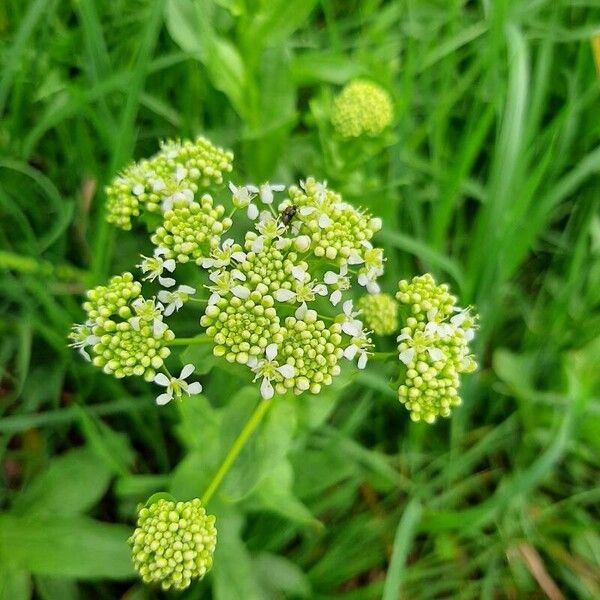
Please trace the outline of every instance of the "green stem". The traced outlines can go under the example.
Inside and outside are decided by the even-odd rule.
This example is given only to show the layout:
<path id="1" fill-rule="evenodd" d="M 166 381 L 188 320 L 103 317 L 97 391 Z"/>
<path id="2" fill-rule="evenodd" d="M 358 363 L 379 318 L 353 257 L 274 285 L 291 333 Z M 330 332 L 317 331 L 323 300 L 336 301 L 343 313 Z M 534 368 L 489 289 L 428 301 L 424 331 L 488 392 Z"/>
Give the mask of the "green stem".
<path id="1" fill-rule="evenodd" d="M 198 345 L 212 343 L 212 339 L 206 335 L 201 335 L 201 336 L 182 338 L 176 338 L 172 340 L 167 343 L 168 346 L 181 346 Z"/>
<path id="2" fill-rule="evenodd" d="M 395 357 L 397 353 L 395 352 L 375 352 L 369 355 L 370 360 L 380 361 L 384 361 L 388 359 L 388 358 Z"/>
<path id="3" fill-rule="evenodd" d="M 260 423 L 271 405 L 273 401 L 261 399 L 247 422 L 236 438 L 209 484 L 201 499 L 202 504 L 206 506 L 218 488 L 223 479 L 230 469 L 239 454 L 256 428 Z"/>
<path id="4" fill-rule="evenodd" d="M 39 275 L 55 276 L 59 279 L 81 282 L 85 282 L 89 276 L 89 274 L 72 266 L 67 264 L 55 265 L 47 261 L 6 251 L 0 251 L 0 268 L 5 268 L 26 274 Z"/>

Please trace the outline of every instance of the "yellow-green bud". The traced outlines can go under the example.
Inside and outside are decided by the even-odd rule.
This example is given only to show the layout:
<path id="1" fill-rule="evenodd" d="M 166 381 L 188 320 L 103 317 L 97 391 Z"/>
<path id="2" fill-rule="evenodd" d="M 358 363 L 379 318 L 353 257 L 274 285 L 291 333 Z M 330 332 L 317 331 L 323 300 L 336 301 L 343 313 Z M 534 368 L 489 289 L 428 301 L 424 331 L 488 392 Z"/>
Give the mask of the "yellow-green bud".
<path id="1" fill-rule="evenodd" d="M 393 108 L 390 96 L 383 88 L 371 82 L 358 80 L 348 83 L 334 101 L 332 115 L 332 122 L 338 133 L 344 137 L 358 137 L 362 135 L 375 136 L 380 134 L 391 124 L 393 116 Z"/>
<path id="2" fill-rule="evenodd" d="M 363 296 L 358 303 L 358 307 L 362 312 L 362 316 L 368 328 L 376 334 L 381 336 L 393 334 L 398 329 L 398 306 L 396 302 L 389 294 L 372 294 Z"/>
<path id="3" fill-rule="evenodd" d="M 199 499 L 186 502 L 177 502 L 161 499 L 138 511 L 137 527 L 129 540 L 132 550 L 133 564 L 145 583 L 159 583 L 164 590 L 173 589 L 182 590 L 188 587 L 194 579 L 202 579 L 212 566 L 217 534 L 215 526 L 216 517 L 207 514 Z"/>

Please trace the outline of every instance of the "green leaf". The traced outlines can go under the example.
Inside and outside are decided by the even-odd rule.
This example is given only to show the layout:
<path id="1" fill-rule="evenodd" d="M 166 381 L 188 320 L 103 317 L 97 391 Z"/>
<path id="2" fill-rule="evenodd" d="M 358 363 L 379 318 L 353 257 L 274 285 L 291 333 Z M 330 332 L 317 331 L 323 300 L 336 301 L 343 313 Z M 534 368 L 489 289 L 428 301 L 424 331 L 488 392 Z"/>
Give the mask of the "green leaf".
<path id="1" fill-rule="evenodd" d="M 194 365 L 195 369 L 194 373 L 199 376 L 208 374 L 214 366 L 218 363 L 218 359 L 214 356 L 211 344 L 196 344 L 188 347 L 182 352 L 180 358 L 182 365 L 188 364 L 190 363 Z"/>
<path id="2" fill-rule="evenodd" d="M 263 587 L 270 598 L 286 597 L 299 597 L 306 598 L 311 596 L 311 587 L 310 582 L 307 576 L 299 567 L 289 560 L 283 557 L 267 552 L 261 552 L 253 560 L 254 566 Z"/>
<path id="3" fill-rule="evenodd" d="M 248 38 L 263 45 L 277 43 L 288 38 L 298 28 L 305 24 L 316 4 L 316 0 L 270 0 L 261 2 L 262 6 L 251 23 L 248 32 Z"/>
<path id="4" fill-rule="evenodd" d="M 0 598 L 8 600 L 30 600 L 32 593 L 32 588 L 30 576 L 27 572 L 8 568 L 4 564 L 0 564 Z"/>
<path id="5" fill-rule="evenodd" d="M 256 578 L 257 573 L 252 563 L 249 552 L 241 539 L 240 534 L 243 524 L 243 517 L 237 512 L 222 505 L 218 511 L 219 517 L 217 521 L 218 535 L 218 541 L 215 553 L 213 572 L 213 591 L 215 600 L 262 600 L 266 597 L 261 593 L 260 587 Z"/>
<path id="6" fill-rule="evenodd" d="M 420 503 L 416 500 L 412 500 L 406 507 L 397 528 L 394 540 L 394 544 L 392 556 L 388 569 L 383 596 L 383 600 L 395 600 L 401 596 L 401 591 L 400 587 L 406 570 L 406 560 L 410 551 L 422 510 Z"/>
<path id="7" fill-rule="evenodd" d="M 70 579 L 41 576 L 37 576 L 35 579 L 36 592 L 37 591 L 42 600 L 78 600 L 79 596 L 78 586 L 75 581 Z"/>
<path id="8" fill-rule="evenodd" d="M 95 505 L 105 493 L 110 482 L 110 472 L 91 450 L 86 448 L 72 450 L 61 456 L 53 459 L 48 468 L 36 477 L 31 483 L 16 499 L 13 509 L 16 514 L 31 516 L 46 515 L 67 515 L 85 512 Z"/>
<path id="9" fill-rule="evenodd" d="M 107 469 L 117 475 L 127 475 L 135 460 L 135 454 L 127 437 L 113 430 L 98 417 L 79 406 L 74 406 L 78 413 L 82 430 L 90 448 Z"/>
<path id="10" fill-rule="evenodd" d="M 0 516 L 0 562 L 14 569 L 20 569 L 39 575 L 85 579 L 105 578 L 118 580 L 130 578 L 134 575 L 127 540 L 132 531 L 129 527 L 100 522 L 84 517 L 19 517 L 6 514 Z"/>

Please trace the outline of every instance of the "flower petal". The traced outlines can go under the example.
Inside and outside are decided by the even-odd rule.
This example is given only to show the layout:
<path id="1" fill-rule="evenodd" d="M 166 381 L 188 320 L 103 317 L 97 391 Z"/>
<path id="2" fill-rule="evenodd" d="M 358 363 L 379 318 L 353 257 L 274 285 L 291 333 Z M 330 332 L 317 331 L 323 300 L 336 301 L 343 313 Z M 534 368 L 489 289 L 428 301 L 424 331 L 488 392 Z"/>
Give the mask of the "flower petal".
<path id="1" fill-rule="evenodd" d="M 306 302 L 303 302 L 297 309 L 295 312 L 295 318 L 298 320 L 303 320 L 303 319 L 306 314 L 308 309 L 307 306 Z"/>
<path id="2" fill-rule="evenodd" d="M 290 290 L 284 289 L 285 288 L 280 288 L 273 293 L 273 297 L 279 302 L 287 302 L 294 299 L 296 296 L 296 294 Z"/>
<path id="3" fill-rule="evenodd" d="M 445 354 L 438 348 L 432 347 L 428 347 L 427 351 L 430 357 L 433 361 L 439 361 L 444 359 L 445 358 Z"/>
<path id="4" fill-rule="evenodd" d="M 156 399 L 156 404 L 159 405 L 165 405 L 171 401 L 173 397 L 173 395 L 168 393 L 164 393 L 159 395 Z"/>
<path id="5" fill-rule="evenodd" d="M 231 290 L 232 293 L 237 297 L 241 299 L 247 299 L 250 295 L 250 290 L 247 288 L 243 286 L 234 286 Z"/>
<path id="6" fill-rule="evenodd" d="M 189 363 L 182 368 L 179 377 L 180 380 L 184 380 L 190 376 L 194 371 L 195 370 L 195 366 L 193 364 Z"/>
<path id="7" fill-rule="evenodd" d="M 272 398 L 274 394 L 274 389 L 270 382 L 268 378 L 264 377 L 260 387 L 261 395 L 263 399 L 268 400 Z"/>
<path id="8" fill-rule="evenodd" d="M 412 362 L 414 358 L 415 352 L 414 348 L 409 348 L 399 353 L 399 360 L 408 366 Z"/>
<path id="9" fill-rule="evenodd" d="M 265 354 L 267 358 L 269 361 L 273 361 L 277 355 L 277 353 L 278 349 L 277 344 L 273 343 L 268 345 L 267 346 L 265 350 Z"/>
<path id="10" fill-rule="evenodd" d="M 191 396 L 196 395 L 201 393 L 203 388 L 200 382 L 193 382 L 188 386 L 187 393 Z"/>
<path id="11" fill-rule="evenodd" d="M 366 352 L 361 352 L 359 358 L 357 362 L 357 365 L 359 369 L 363 369 L 365 368 L 367 364 L 368 356 Z"/>
<path id="12" fill-rule="evenodd" d="M 155 376 L 153 381 L 158 385 L 163 387 L 167 387 L 169 385 L 170 381 L 168 377 L 165 374 L 161 373 L 157 373 Z"/>
<path id="13" fill-rule="evenodd" d="M 324 276 L 324 280 L 325 284 L 331 285 L 336 283 L 337 282 L 339 277 L 338 274 L 331 271 L 327 271 Z"/>
<path id="14" fill-rule="evenodd" d="M 295 369 L 292 365 L 286 364 L 283 365 L 277 369 L 280 374 L 285 378 L 283 379 L 290 379 L 294 377 L 295 375 Z"/>
<path id="15" fill-rule="evenodd" d="M 247 211 L 247 215 L 249 219 L 254 220 L 259 216 L 259 210 L 255 204 L 250 203 L 248 206 Z"/>
<path id="16" fill-rule="evenodd" d="M 341 290 L 336 290 L 331 294 L 330 299 L 332 305 L 335 306 L 339 303 L 342 297 L 342 293 Z"/>

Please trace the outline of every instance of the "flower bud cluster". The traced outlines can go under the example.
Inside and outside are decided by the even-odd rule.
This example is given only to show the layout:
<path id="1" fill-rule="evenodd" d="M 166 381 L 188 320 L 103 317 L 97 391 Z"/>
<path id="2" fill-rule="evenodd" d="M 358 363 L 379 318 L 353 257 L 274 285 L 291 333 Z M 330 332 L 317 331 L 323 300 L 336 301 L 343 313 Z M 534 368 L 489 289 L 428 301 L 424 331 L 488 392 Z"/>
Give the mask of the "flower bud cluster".
<path id="1" fill-rule="evenodd" d="M 384 89 L 372 82 L 357 80 L 346 85 L 334 101 L 331 119 L 334 127 L 340 135 L 347 138 L 358 137 L 362 135 L 373 136 L 379 135 L 391 124 L 393 116 L 393 108 L 390 96 Z"/>
<path id="2" fill-rule="evenodd" d="M 162 143 L 160 150 L 154 157 L 134 163 L 122 171 L 106 189 L 107 201 L 107 221 L 125 230 L 131 229 L 131 219 L 140 215 L 143 209 L 149 212 L 158 212 L 171 204 L 174 198 L 184 195 L 194 196 L 199 190 L 223 183 L 223 176 L 232 170 L 233 154 L 215 146 L 205 138 L 199 137 L 194 141 L 170 140 Z"/>
<path id="3" fill-rule="evenodd" d="M 400 303 L 409 307 L 411 316 L 407 318 L 398 338 L 399 359 L 406 367 L 405 381 L 399 388 L 399 399 L 405 405 L 414 421 L 434 422 L 438 416 L 449 417 L 452 408 L 461 404 L 459 393 L 460 374 L 473 372 L 477 366 L 468 344 L 473 339 L 477 317 L 470 315 L 470 308 L 462 309 L 456 306 L 456 298 L 450 294 L 448 285 L 437 285 L 430 273 L 408 280 L 399 281 L 399 290 L 396 296 Z"/>
<path id="4" fill-rule="evenodd" d="M 138 514 L 137 527 L 129 540 L 132 550 L 133 564 L 145 583 L 159 583 L 164 590 L 173 589 L 182 590 L 188 587 L 194 579 L 201 579 L 211 569 L 217 536 L 215 525 L 216 517 L 207 514 L 199 499 L 186 502 L 177 502 L 161 499 L 148 506 L 141 508 Z"/>
<path id="5" fill-rule="evenodd" d="M 218 205 L 214 206 L 212 197 L 208 194 L 202 195 L 199 202 L 195 202 L 190 195 L 181 194 L 180 198 L 173 199 L 170 208 L 163 214 L 163 222 L 151 237 L 151 241 L 158 247 L 165 249 L 165 257 L 183 263 L 193 260 L 198 264 L 214 250 L 219 244 L 221 235 L 231 227 L 232 221 L 228 218 L 224 218 L 225 207 Z"/>
<path id="6" fill-rule="evenodd" d="M 310 251 L 315 257 L 336 263 L 341 266 L 347 265 L 358 270 L 358 282 L 372 293 L 379 291 L 376 280 L 383 272 L 383 253 L 381 249 L 373 247 L 371 240 L 374 234 L 382 228 L 382 219 L 372 217 L 368 212 L 360 210 L 343 201 L 341 195 L 328 188 L 325 183 L 317 182 L 314 178 L 309 178 L 298 186 L 292 186 L 289 190 L 290 199 L 279 206 L 282 211 L 293 205 L 296 211 L 294 227 L 298 235 L 298 240 L 304 241 L 306 252 Z"/>
<path id="7" fill-rule="evenodd" d="M 376 334 L 382 336 L 394 334 L 398 327 L 398 303 L 388 294 L 380 293 L 378 294 L 371 294 L 361 297 L 358 303 L 358 307 L 361 311 L 365 324 Z"/>
<path id="8" fill-rule="evenodd" d="M 358 360 L 358 368 L 364 368 L 372 346 L 368 333 L 352 308 L 352 301 L 342 299 L 351 290 L 353 281 L 364 281 L 364 285 L 374 286 L 383 269 L 383 253 L 369 242 L 381 225 L 380 221 L 342 201 L 341 196 L 312 178 L 289 191 L 289 199 L 279 203 L 278 212 L 272 208 L 275 192 L 283 191 L 279 185 L 243 186 L 230 185 L 234 210 L 244 209 L 251 221 L 255 220 L 253 230 L 246 231 L 242 245 L 229 238 L 213 248 L 208 256 L 200 264 L 209 271 L 209 304 L 200 322 L 214 342 L 213 354 L 247 366 L 252 370 L 265 398 L 291 390 L 298 394 L 307 391 L 317 393 L 340 372 L 339 359 Z M 261 212 L 255 204 L 256 193 L 267 209 Z M 340 271 L 330 270 L 337 265 Z"/>
<path id="9" fill-rule="evenodd" d="M 153 299 L 147 300 L 141 296 L 141 284 L 134 280 L 132 273 L 126 272 L 111 278 L 107 286 L 99 286 L 88 291 L 83 307 L 87 314 L 86 323 L 74 325 L 70 335 L 71 345 L 77 348 L 83 356 L 105 372 L 119 378 L 130 376 L 141 376 L 150 381 L 155 377 L 156 373 L 171 352 L 165 344 L 174 338 L 174 334 L 163 321 L 163 307 Z M 92 350 L 93 357 L 86 351 L 89 346 Z"/>

